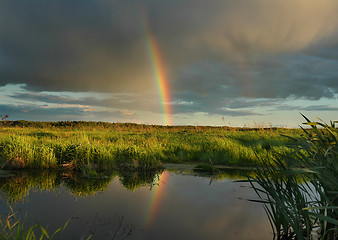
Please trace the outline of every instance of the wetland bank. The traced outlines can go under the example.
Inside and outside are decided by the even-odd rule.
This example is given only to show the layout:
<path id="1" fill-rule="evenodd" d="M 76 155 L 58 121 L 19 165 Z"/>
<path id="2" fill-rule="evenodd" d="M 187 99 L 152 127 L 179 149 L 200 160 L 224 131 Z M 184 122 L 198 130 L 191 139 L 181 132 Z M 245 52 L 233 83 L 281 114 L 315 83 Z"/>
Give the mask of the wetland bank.
<path id="1" fill-rule="evenodd" d="M 280 134 L 296 137 L 302 132 L 298 129 L 258 128 L 243 128 L 184 126 L 166 126 L 127 124 L 118 124 L 87 122 L 44 122 L 6 121 L 0 123 L 1 130 L 0 143 L 0 164 L 5 168 L 54 169 L 63 166 L 68 166 L 84 172 L 91 170 L 99 172 L 116 168 L 125 168 L 154 169 L 159 167 L 163 163 L 209 163 L 230 166 L 257 166 L 259 162 L 257 157 L 264 157 L 270 152 L 283 154 L 288 151 L 287 146 L 291 141 Z"/>
<path id="2" fill-rule="evenodd" d="M 265 128 L 247 129 L 243 128 L 176 126 L 167 127 L 131 124 L 119 124 L 84 122 L 41 122 L 5 121 L 1 123 L 0 150 L 0 161 L 3 169 L 0 174 L 2 227 L 5 231 L 4 239 L 11 239 L 11 226 L 23 236 L 31 235 L 21 222 L 37 230 L 36 235 L 46 232 L 56 233 L 53 238 L 60 236 L 69 239 L 222 239 L 226 236 L 231 239 L 305 239 L 311 229 L 320 227 L 326 240 L 335 237 L 336 200 L 336 128 L 323 125 L 325 132 L 316 128 L 316 123 L 308 122 L 313 130 Z M 304 207 L 298 208 L 302 217 L 290 224 L 277 219 L 293 218 L 294 209 L 283 209 L 278 204 L 293 203 L 295 199 L 287 199 L 288 193 L 282 189 L 292 187 L 291 197 L 297 192 L 306 195 L 308 190 L 299 187 L 308 181 L 322 198 L 311 200 L 311 206 L 305 199 L 296 199 Z M 274 197 L 276 191 L 287 197 L 280 203 Z M 315 213 L 315 219 L 305 212 L 305 207 L 310 207 L 310 213 Z M 273 215 L 266 209 L 282 209 Z M 328 229 L 321 229 L 325 221 Z M 319 192 L 324 186 L 326 192 Z M 302 229 L 297 232 L 296 225 Z M 323 211 L 331 215 L 322 215 Z"/>

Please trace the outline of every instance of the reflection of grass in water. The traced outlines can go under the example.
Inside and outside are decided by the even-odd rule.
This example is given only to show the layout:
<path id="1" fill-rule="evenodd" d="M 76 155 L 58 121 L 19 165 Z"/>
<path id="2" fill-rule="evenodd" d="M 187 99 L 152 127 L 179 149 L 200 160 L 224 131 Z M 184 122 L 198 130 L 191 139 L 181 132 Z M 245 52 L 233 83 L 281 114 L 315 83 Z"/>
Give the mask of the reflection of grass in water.
<path id="1" fill-rule="evenodd" d="M 219 169 L 214 166 L 211 164 L 207 164 L 203 163 L 205 164 L 199 164 L 196 166 L 195 166 L 194 170 L 195 172 L 199 172 L 209 174 L 215 174 L 219 172 Z"/>
<path id="2" fill-rule="evenodd" d="M 106 177 L 96 178 L 92 178 L 84 177 L 80 175 L 73 175 L 72 178 L 65 178 L 64 181 L 66 187 L 71 191 L 73 195 L 83 197 L 89 196 L 96 195 L 97 192 L 102 192 L 106 190 L 109 186 L 110 181 L 111 181 L 114 176 L 113 174 Z"/>
<path id="3" fill-rule="evenodd" d="M 264 170 L 264 168 L 263 167 L 259 168 L 228 168 L 220 167 L 222 168 L 217 168 L 217 166 L 209 166 L 205 168 L 206 170 L 199 168 L 197 172 L 194 168 L 194 173 L 197 173 L 202 176 L 209 177 L 210 177 L 215 180 L 228 180 L 239 181 L 244 180 L 248 178 L 255 178 L 257 175 L 257 171 L 260 170 Z M 304 181 L 304 174 L 300 175 L 294 176 L 295 181 L 300 184 L 305 182 Z M 283 178 L 287 178 L 289 176 L 285 174 L 281 174 L 279 177 Z M 271 175 L 270 178 L 271 178 L 275 177 Z M 304 170 L 299 170 L 302 171 Z"/>
<path id="4" fill-rule="evenodd" d="M 21 200 L 25 198 L 31 188 L 36 188 L 40 190 L 52 190 L 56 188 L 60 185 L 61 181 L 60 176 L 56 172 L 40 171 L 33 171 L 29 172 L 15 172 L 15 176 L 5 177 L 0 177 L 0 188 L 2 193 L 6 195 L 9 200 L 16 202 Z"/>
<path id="5" fill-rule="evenodd" d="M 137 188 L 148 185 L 151 186 L 154 184 L 154 180 L 156 180 L 159 176 L 163 170 L 159 170 L 157 171 L 124 171 L 120 172 L 120 181 L 125 188 L 129 190 L 135 191 Z"/>
<path id="6" fill-rule="evenodd" d="M 71 191 L 73 195 L 82 197 L 94 195 L 98 192 L 104 191 L 109 187 L 109 183 L 115 176 L 120 176 L 122 182 L 127 181 L 126 187 L 135 186 L 142 186 L 146 183 L 150 183 L 150 174 L 146 179 L 144 174 L 130 176 L 129 172 L 122 175 L 116 171 L 110 173 L 106 172 L 107 176 L 98 178 L 99 177 L 93 178 L 79 174 L 68 175 L 64 178 L 61 172 L 52 172 L 42 171 L 28 172 L 18 171 L 11 174 L 1 171 L 0 184 L 2 193 L 7 196 L 9 202 L 14 202 L 23 201 L 25 197 L 27 197 L 30 189 L 45 190 L 50 190 L 55 189 L 60 186 L 63 179 L 66 187 Z M 21 219 L 17 219 L 9 204 L 11 211 L 7 216 L 0 216 L 0 239 L 37 239 L 40 235 L 41 239 L 61 239 L 56 237 L 62 236 L 62 231 L 67 227 L 69 220 L 60 228 L 53 233 L 49 233 L 46 228 L 39 224 L 28 226 L 24 223 L 27 221 Z M 110 234 L 111 239 L 124 239 L 129 236 L 130 236 L 133 230 L 133 226 L 128 224 L 123 223 L 123 217 L 118 217 L 119 223 L 117 227 L 112 226 L 116 231 Z M 94 233 L 86 232 L 84 239 L 91 239 Z M 96 218 L 94 224 L 102 224 L 101 220 Z M 141 179 L 135 178 L 135 176 L 140 176 Z"/>
<path id="7" fill-rule="evenodd" d="M 245 179 L 246 176 L 253 176 L 255 175 L 255 171 L 251 169 L 223 169 L 220 173 L 215 176 L 215 179 L 220 180 L 225 179 L 232 180 L 236 180 Z"/>
<path id="8" fill-rule="evenodd" d="M 77 174 L 73 175 L 69 178 L 64 179 L 65 185 L 71 190 L 74 195 L 79 196 L 83 196 L 94 195 L 98 192 L 102 192 L 106 190 L 109 186 L 110 181 L 115 177 L 119 177 L 120 182 L 126 189 L 134 191 L 138 188 L 147 185 L 151 186 L 155 180 L 163 170 L 146 171 L 128 170 L 120 170 L 118 171 L 114 171 L 106 172 L 105 177 L 88 177 L 81 174 Z"/>
<path id="9" fill-rule="evenodd" d="M 59 187 L 63 181 L 68 188 L 74 195 L 79 196 L 83 196 L 94 195 L 98 192 L 101 192 L 107 189 L 111 180 L 117 173 L 111 173 L 108 176 L 99 178 L 91 178 L 85 177 L 80 174 L 68 175 L 64 178 L 61 172 L 37 171 L 27 171 L 23 172 L 21 171 L 17 171 L 15 176 L 9 177 L 0 177 L 0 187 L 3 194 L 11 201 L 17 202 L 24 199 L 28 194 L 31 189 L 42 190 L 53 190 Z"/>
<path id="10" fill-rule="evenodd" d="M 64 185 L 76 196 L 89 196 L 94 195 L 98 192 L 103 192 L 109 187 L 109 183 L 116 177 L 119 177 L 121 184 L 126 188 L 130 190 L 135 190 L 141 186 L 152 185 L 154 181 L 163 170 L 153 171 L 118 171 L 106 171 L 104 175 L 95 175 L 95 177 L 89 177 L 88 175 L 84 175 L 80 173 L 65 174 L 60 172 L 40 171 L 19 171 L 13 172 L 13 177 L 12 175 L 5 177 L 6 176 L 4 172 L 2 172 L 3 177 L 0 177 L 0 184 L 1 192 L 7 197 L 9 201 L 16 202 L 23 200 L 28 196 L 30 189 L 43 190 L 52 190 L 58 188 L 64 181 Z"/>
<path id="11" fill-rule="evenodd" d="M 217 166 L 210 164 L 199 164 L 194 168 L 194 172 L 198 173 L 203 176 L 209 176 L 216 180 L 221 180 L 225 179 L 230 180 L 235 180 L 246 179 L 247 176 L 254 176 L 255 174 L 255 169 L 235 168 L 218 168 Z"/>

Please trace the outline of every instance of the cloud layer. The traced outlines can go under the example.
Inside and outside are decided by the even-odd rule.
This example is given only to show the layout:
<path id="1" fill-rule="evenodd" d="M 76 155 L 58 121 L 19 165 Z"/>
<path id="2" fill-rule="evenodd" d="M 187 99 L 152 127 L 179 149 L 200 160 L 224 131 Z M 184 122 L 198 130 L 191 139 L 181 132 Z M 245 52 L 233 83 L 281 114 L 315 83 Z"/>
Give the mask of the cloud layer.
<path id="1" fill-rule="evenodd" d="M 210 0 L 164 1 L 146 0 L 132 1 L 116 0 L 112 1 L 102 0 L 72 0 L 44 1 L 6 0 L 0 2 L 0 87 L 9 84 L 25 84 L 26 92 L 12 98 L 28 98 L 32 101 L 55 102 L 66 104 L 74 104 L 80 100 L 41 95 L 40 91 L 100 92 L 113 94 L 107 99 L 98 99 L 89 97 L 81 100 L 82 104 L 131 111 L 149 111 L 160 114 L 154 76 L 147 48 L 146 23 L 159 44 L 166 66 L 167 76 L 172 90 L 173 108 L 176 113 L 202 113 L 238 116 L 242 115 L 263 114 L 257 108 L 272 102 L 288 98 L 314 100 L 324 98 L 338 99 L 338 2 L 334 0 L 286 0 L 282 1 L 260 0 Z M 239 102 L 247 104 L 240 108 Z"/>

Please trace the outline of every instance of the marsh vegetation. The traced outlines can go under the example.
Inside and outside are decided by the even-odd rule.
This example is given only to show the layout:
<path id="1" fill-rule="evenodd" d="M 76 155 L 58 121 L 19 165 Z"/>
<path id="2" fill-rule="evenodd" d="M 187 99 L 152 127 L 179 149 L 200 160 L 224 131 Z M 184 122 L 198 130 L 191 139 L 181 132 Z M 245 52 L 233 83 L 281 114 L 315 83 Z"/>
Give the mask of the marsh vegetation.
<path id="1" fill-rule="evenodd" d="M 265 167 L 256 169 L 256 175 L 247 177 L 260 199 L 255 201 L 263 203 L 274 233 L 274 239 L 326 239 L 333 240 L 338 238 L 338 154 L 337 150 L 338 130 L 335 126 L 336 122 L 331 122 L 329 125 L 322 122 L 313 122 L 304 116 L 307 125 L 312 127 L 309 129 L 302 129 L 303 133 L 299 139 L 290 138 L 294 141 L 291 149 L 291 153 L 277 156 L 273 161 L 269 158 L 260 159 Z"/>
<path id="2" fill-rule="evenodd" d="M 6 169 L 18 169 L 22 168 L 37 169 L 54 169 L 62 167 L 82 172 L 88 175 L 92 175 L 109 170 L 119 168 L 156 169 L 160 167 L 162 163 L 210 163 L 231 166 L 255 166 L 261 162 L 256 159 L 266 156 L 270 152 L 283 154 L 289 151 L 287 147 L 291 140 L 281 136 L 282 133 L 297 138 L 300 133 L 299 129 L 288 129 L 266 128 L 259 129 L 216 127 L 205 127 L 183 126 L 172 127 L 126 124 L 91 123 L 85 122 L 62 122 L 54 123 L 24 122 L 20 121 L 16 122 L 5 121 L 0 123 L 0 165 Z"/>

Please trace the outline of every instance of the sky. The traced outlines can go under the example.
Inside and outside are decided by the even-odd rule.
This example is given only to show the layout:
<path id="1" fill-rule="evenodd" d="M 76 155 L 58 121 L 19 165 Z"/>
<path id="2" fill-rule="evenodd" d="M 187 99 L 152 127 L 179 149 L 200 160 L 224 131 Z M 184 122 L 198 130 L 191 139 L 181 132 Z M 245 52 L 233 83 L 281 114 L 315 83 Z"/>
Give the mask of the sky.
<path id="1" fill-rule="evenodd" d="M 301 112 L 312 120 L 322 119 L 325 123 L 338 118 L 338 0 L 124 0 L 0 0 L 0 115 L 9 114 L 8 120 L 59 121 L 73 120 L 119 122 L 171 125 L 272 126 L 296 127 L 304 122 Z"/>

